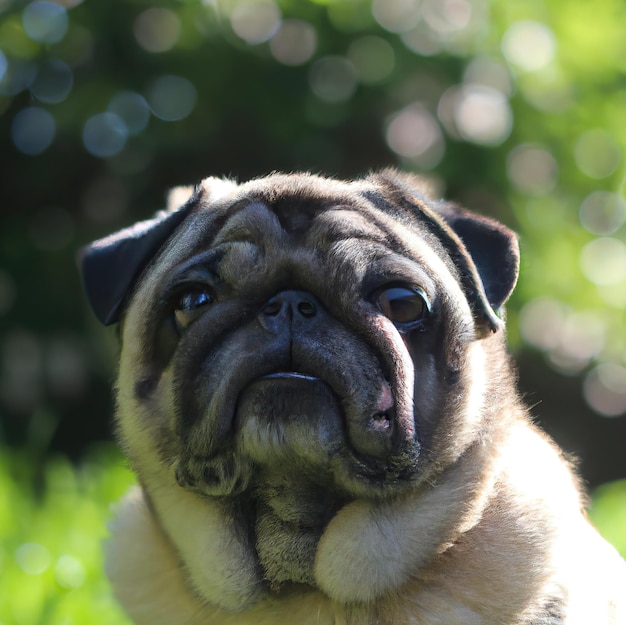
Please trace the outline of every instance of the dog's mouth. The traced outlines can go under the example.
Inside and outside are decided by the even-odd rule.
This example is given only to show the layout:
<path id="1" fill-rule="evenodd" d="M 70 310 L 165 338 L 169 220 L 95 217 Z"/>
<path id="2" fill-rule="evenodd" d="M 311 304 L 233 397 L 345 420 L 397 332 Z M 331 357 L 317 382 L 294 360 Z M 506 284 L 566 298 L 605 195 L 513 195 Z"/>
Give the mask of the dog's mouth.
<path id="1" fill-rule="evenodd" d="M 232 362 L 227 375 L 221 376 L 217 369 L 210 369 L 208 384 L 200 384 L 197 399 L 207 399 L 206 418 L 197 421 L 197 427 L 185 429 L 180 452 L 173 463 L 179 485 L 213 496 L 234 496 L 255 492 L 269 482 L 284 485 L 300 483 L 301 487 L 326 489 L 342 496 L 386 496 L 389 492 L 402 490 L 415 479 L 420 445 L 413 423 L 412 401 L 400 377 L 370 350 L 358 344 L 359 351 L 349 341 L 353 356 L 337 367 L 337 349 L 313 349 L 305 341 L 306 358 L 295 349 L 295 357 L 287 358 L 281 349 L 256 350 L 246 361 Z M 203 394 L 205 388 L 212 392 Z"/>
<path id="2" fill-rule="evenodd" d="M 381 397 L 375 409 L 370 416 L 371 429 L 376 430 L 387 431 L 391 428 L 391 424 L 393 408 L 393 400 L 389 385 L 386 381 L 382 386 L 381 391 Z M 281 371 L 262 376 L 259 380 L 287 380 L 317 382 L 322 382 L 321 378 L 294 371 Z"/>
<path id="3" fill-rule="evenodd" d="M 360 457 L 382 460 L 388 458 L 393 452 L 394 417 L 394 402 L 390 387 L 385 380 L 380 383 L 379 398 L 374 405 L 358 406 L 353 396 L 339 397 L 332 387 L 332 381 L 327 382 L 319 377 L 296 371 L 277 371 L 257 378 L 243 390 L 237 403 L 235 418 L 241 452 L 262 466 L 288 463 L 308 472 L 327 472 L 336 457 L 356 454 Z"/>
<path id="4" fill-rule="evenodd" d="M 305 455 L 310 465 L 325 464 L 330 454 L 339 452 L 344 437 L 342 412 L 340 402 L 328 385 L 321 378 L 293 371 L 280 371 L 257 378 L 243 390 L 237 403 L 235 421 L 241 453 L 250 458 L 260 466 L 291 464 Z M 310 466 L 315 469 L 320 467 Z"/>

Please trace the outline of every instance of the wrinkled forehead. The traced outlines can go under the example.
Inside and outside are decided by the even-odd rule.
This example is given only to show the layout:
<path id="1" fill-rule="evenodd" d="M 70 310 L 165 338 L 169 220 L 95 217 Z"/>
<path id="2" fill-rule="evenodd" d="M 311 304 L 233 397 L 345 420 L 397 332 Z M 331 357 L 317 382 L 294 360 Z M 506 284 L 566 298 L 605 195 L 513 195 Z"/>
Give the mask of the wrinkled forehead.
<path id="1" fill-rule="evenodd" d="M 246 184 L 235 193 L 207 205 L 201 202 L 188 219 L 188 227 L 180 229 L 171 242 L 178 252 L 173 255 L 179 258 L 229 243 L 245 242 L 262 247 L 268 253 L 292 248 L 325 251 L 341 242 L 358 241 L 373 243 L 410 256 L 417 240 L 427 234 L 416 216 L 411 220 L 404 219 L 402 224 L 389 213 L 383 200 L 376 205 L 367 198 L 360 188 L 351 188 L 351 183 L 333 184 L 336 189 L 311 189 L 308 193 L 301 187 L 278 190 L 274 187 L 248 190 Z"/>
<path id="2" fill-rule="evenodd" d="M 246 242 L 261 246 L 267 251 L 290 248 L 325 250 L 339 242 L 354 239 L 393 245 L 395 238 L 393 231 L 378 212 L 367 207 L 337 202 L 327 206 L 308 207 L 296 202 L 278 206 L 255 199 L 237 205 L 221 223 L 215 224 L 215 220 L 201 214 L 197 216 L 197 226 L 183 236 L 189 249 L 197 250 L 207 246 L 215 247 L 234 242 Z"/>
<path id="3" fill-rule="evenodd" d="M 341 280 L 360 281 L 375 269 L 382 274 L 397 272 L 410 278 L 421 267 L 429 267 L 428 273 L 438 275 L 436 282 L 448 282 L 447 288 L 456 288 L 452 269 L 438 242 L 421 222 L 418 208 L 411 214 L 398 215 L 398 209 L 378 194 L 376 201 L 371 198 L 377 193 L 372 185 L 332 182 L 328 187 L 310 189 L 298 179 L 290 179 L 283 189 L 276 183 L 260 189 L 249 184 L 238 187 L 231 193 L 210 202 L 200 202 L 168 243 L 144 285 L 150 290 L 173 271 L 187 263 L 192 264 L 206 252 L 217 251 L 212 260 L 222 279 L 250 287 L 251 273 L 258 282 L 275 280 L 277 275 L 294 277 L 298 286 L 310 285 L 325 290 L 319 280 L 341 276 Z"/>
<path id="4" fill-rule="evenodd" d="M 354 197 L 338 196 L 324 199 L 282 195 L 277 202 L 257 196 L 225 197 L 208 205 L 198 205 L 169 241 L 141 282 L 129 314 L 140 314 L 151 307 L 151 301 L 179 276 L 186 276 L 190 268 L 203 267 L 216 276 L 222 285 L 246 297 L 264 298 L 282 289 L 303 289 L 314 293 L 330 309 L 337 310 L 352 306 L 356 296 L 389 281 L 405 282 L 418 285 L 430 295 L 431 301 L 456 301 L 455 315 L 471 318 L 471 312 L 452 262 L 436 238 L 416 216 L 413 223 L 395 214 L 392 206 L 388 209 L 354 193 Z"/>

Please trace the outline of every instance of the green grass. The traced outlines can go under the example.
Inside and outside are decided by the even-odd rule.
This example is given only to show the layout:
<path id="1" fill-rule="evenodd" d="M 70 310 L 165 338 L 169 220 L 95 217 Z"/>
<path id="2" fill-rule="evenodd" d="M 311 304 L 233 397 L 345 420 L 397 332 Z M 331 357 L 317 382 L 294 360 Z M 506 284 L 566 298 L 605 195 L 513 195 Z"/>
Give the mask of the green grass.
<path id="1" fill-rule="evenodd" d="M 0 625 L 125 625 L 129 623 L 113 599 L 108 583 L 103 575 L 102 542 L 107 534 L 106 526 L 110 513 L 111 503 L 119 499 L 134 480 L 117 452 L 109 447 L 93 451 L 88 460 L 77 468 L 60 456 L 46 465 L 40 498 L 34 492 L 30 467 L 24 458 L 8 452 L 0 454 Z"/>
<path id="2" fill-rule="evenodd" d="M 103 573 L 102 542 L 106 537 L 111 504 L 117 501 L 134 481 L 119 454 L 113 447 L 102 447 L 93 450 L 86 461 L 77 467 L 61 456 L 49 461 L 45 469 L 39 497 L 33 486 L 33 472 L 25 456 L 0 450 L 0 625 L 130 625 L 115 602 Z M 595 492 L 590 517 L 603 534 L 626 556 L 626 479 L 599 487 Z"/>
<path id="3" fill-rule="evenodd" d="M 599 486 L 593 494 L 592 506 L 589 512 L 590 519 L 604 537 L 615 546 L 622 556 L 626 559 L 626 478 Z"/>

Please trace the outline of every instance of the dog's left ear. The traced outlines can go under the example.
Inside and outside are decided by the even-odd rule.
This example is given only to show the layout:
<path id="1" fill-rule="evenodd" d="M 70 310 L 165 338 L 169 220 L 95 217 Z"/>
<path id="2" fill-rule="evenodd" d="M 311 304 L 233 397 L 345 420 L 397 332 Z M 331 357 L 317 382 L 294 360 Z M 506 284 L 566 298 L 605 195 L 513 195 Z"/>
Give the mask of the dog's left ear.
<path id="1" fill-rule="evenodd" d="M 458 271 L 469 302 L 476 314 L 482 329 L 495 331 L 502 327 L 501 310 L 516 284 L 519 271 L 519 246 L 516 234 L 496 220 L 479 215 L 451 203 L 427 201 L 423 181 L 417 176 L 393 170 L 385 170 L 375 178 L 389 189 L 400 191 L 401 195 L 395 199 L 400 204 L 409 200 L 408 211 L 417 210 L 448 252 Z"/>
<path id="2" fill-rule="evenodd" d="M 435 206 L 436 211 L 459 237 L 470 255 L 481 279 L 488 302 L 497 313 L 512 293 L 518 278 L 520 257 L 518 239 L 515 233 L 497 221 L 477 214 L 452 204 L 442 203 Z"/>

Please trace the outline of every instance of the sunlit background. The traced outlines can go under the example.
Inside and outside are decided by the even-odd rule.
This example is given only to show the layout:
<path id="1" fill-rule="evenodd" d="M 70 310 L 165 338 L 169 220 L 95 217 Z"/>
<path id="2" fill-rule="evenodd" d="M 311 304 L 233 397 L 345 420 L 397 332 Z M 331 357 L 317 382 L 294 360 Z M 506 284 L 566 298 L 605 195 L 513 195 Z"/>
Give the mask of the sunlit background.
<path id="1" fill-rule="evenodd" d="M 101 606 L 102 622 L 119 622 L 100 574 L 99 546 L 109 505 L 132 480 L 109 445 L 116 346 L 114 332 L 99 327 L 86 307 L 75 265 L 76 251 L 87 242 L 148 215 L 162 205 L 167 188 L 212 174 L 246 178 L 278 170 L 308 170 L 347 177 L 392 164 L 424 174 L 437 193 L 506 222 L 519 232 L 523 254 L 522 277 L 508 309 L 510 345 L 520 368 L 520 383 L 535 418 L 580 460 L 582 476 L 597 494 L 594 519 L 626 553 L 626 169 L 624 159 L 626 144 L 626 4 L 621 0 L 527 0 L 184 0 L 154 3 L 143 0 L 71 0 L 20 2 L 0 0 L 0 434 L 0 624 L 97 623 L 83 617 L 90 604 Z"/>

